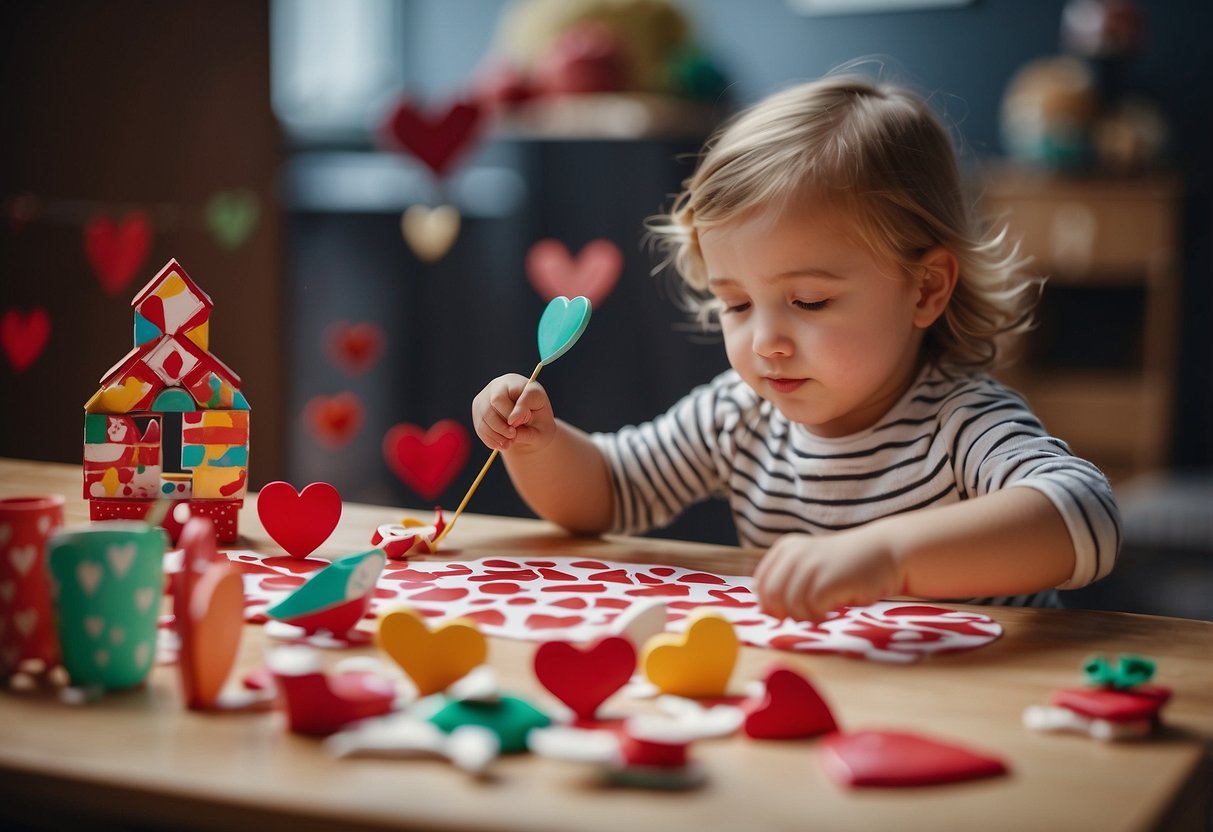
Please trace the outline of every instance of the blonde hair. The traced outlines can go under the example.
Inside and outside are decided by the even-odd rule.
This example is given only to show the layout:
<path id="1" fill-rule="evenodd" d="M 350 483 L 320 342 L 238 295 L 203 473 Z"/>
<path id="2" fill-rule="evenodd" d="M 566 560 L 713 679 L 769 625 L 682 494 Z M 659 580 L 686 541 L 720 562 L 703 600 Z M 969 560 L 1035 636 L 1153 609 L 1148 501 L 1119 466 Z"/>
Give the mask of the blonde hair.
<path id="1" fill-rule="evenodd" d="M 669 213 L 650 218 L 646 226 L 666 257 L 659 269 L 672 265 L 684 282 L 690 307 L 706 322 L 710 312 L 706 271 L 698 241 L 701 230 L 735 220 L 756 207 L 777 210 L 806 195 L 831 200 L 856 220 L 855 240 L 900 262 L 907 275 L 912 274 L 922 253 L 942 244 L 959 259 L 959 280 L 946 310 L 925 334 L 924 349 L 938 363 L 968 370 L 988 369 L 1004 360 L 1009 338 L 1029 328 L 1041 281 L 1024 270 L 1028 262 L 1004 229 L 993 233 L 981 228 L 963 187 L 956 153 L 943 126 L 924 99 L 903 88 L 853 75 L 841 75 L 801 84 L 768 97 L 723 125 L 705 145 L 694 174 L 686 180 Z"/>

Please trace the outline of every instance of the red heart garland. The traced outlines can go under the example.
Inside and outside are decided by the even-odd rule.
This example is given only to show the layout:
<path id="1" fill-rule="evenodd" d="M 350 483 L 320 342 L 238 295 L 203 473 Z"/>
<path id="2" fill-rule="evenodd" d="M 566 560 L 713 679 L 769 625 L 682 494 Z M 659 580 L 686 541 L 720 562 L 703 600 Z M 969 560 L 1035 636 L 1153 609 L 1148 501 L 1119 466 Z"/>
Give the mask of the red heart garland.
<path id="1" fill-rule="evenodd" d="M 25 314 L 16 309 L 8 309 L 0 320 L 0 343 L 10 364 L 16 372 L 22 372 L 32 365 L 42 353 L 49 340 L 51 328 L 50 319 L 45 309 L 38 307 Z"/>
<path id="2" fill-rule="evenodd" d="M 369 322 L 351 323 L 344 321 L 336 321 L 327 328 L 326 341 L 330 356 L 337 365 L 351 375 L 359 375 L 370 369 L 383 353 L 385 341 L 383 330 L 377 324 Z"/>
<path id="3" fill-rule="evenodd" d="M 477 136 L 482 122 L 482 111 L 478 104 L 467 102 L 456 102 L 449 107 L 444 114 L 432 120 L 416 110 L 411 101 L 406 98 L 398 103 L 387 120 L 385 129 L 390 141 L 412 154 L 425 165 L 438 177 L 442 176 L 463 151 L 468 148 Z"/>
<path id="4" fill-rule="evenodd" d="M 448 419 L 437 422 L 427 432 L 412 424 L 398 424 L 389 429 L 384 437 L 383 450 L 386 461 L 398 478 L 425 500 L 433 500 L 446 489 L 463 468 L 470 453 L 471 443 L 466 429 L 458 422 Z"/>
<path id="5" fill-rule="evenodd" d="M 294 558 L 304 559 L 328 538 L 336 527 L 342 512 L 342 500 L 336 488 L 325 482 L 311 483 L 298 493 L 288 482 L 277 481 L 267 484 L 260 492 L 257 499 L 258 515 L 267 533 Z"/>
<path id="6" fill-rule="evenodd" d="M 320 443 L 333 449 L 340 449 L 350 442 L 361 428 L 364 418 L 364 408 L 358 396 L 350 392 L 343 392 L 330 397 L 322 395 L 315 396 L 306 406 L 304 415 L 311 432 Z"/>
<path id="7" fill-rule="evenodd" d="M 822 768 L 838 783 L 853 786 L 922 786 L 995 776 L 1006 773 L 1008 769 L 1001 759 L 976 752 L 966 748 L 912 733 L 868 730 L 851 733 L 835 733 L 823 739 L 821 749 Z"/>
<path id="8" fill-rule="evenodd" d="M 558 296 L 573 297 L 584 294 L 595 308 L 607 297 L 618 281 L 623 267 L 623 257 L 618 247 L 610 240 L 596 239 L 586 244 L 574 260 L 564 244 L 554 239 L 544 239 L 535 243 L 528 252 L 525 265 L 530 283 L 546 302 Z"/>
<path id="9" fill-rule="evenodd" d="M 809 680 L 787 667 L 777 665 L 768 671 L 765 678 L 765 695 L 748 702 L 743 708 L 746 713 L 744 728 L 746 735 L 756 739 L 791 739 L 811 737 L 837 730 L 837 726 L 828 706 Z"/>
<path id="10" fill-rule="evenodd" d="M 133 211 L 117 225 L 107 216 L 92 217 L 84 226 L 84 244 L 87 257 L 97 276 L 104 291 L 110 295 L 118 295 L 124 290 L 141 268 L 150 251 L 152 232 L 151 220 L 142 211 Z"/>
<path id="11" fill-rule="evenodd" d="M 599 639 L 584 650 L 568 642 L 553 641 L 543 643 L 534 654 L 534 672 L 539 682 L 558 699 L 574 711 L 579 719 L 592 721 L 599 706 L 626 683 L 634 673 L 637 662 L 636 650 L 630 640 L 620 636 L 606 636 Z"/>

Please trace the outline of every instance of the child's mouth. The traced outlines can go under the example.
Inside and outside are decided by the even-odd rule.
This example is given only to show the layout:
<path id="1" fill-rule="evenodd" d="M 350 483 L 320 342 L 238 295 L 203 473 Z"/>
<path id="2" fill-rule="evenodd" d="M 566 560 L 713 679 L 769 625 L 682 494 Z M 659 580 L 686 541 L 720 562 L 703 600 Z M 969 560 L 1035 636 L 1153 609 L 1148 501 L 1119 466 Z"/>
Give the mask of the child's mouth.
<path id="1" fill-rule="evenodd" d="M 794 392 L 804 384 L 807 379 L 773 378 L 767 378 L 768 384 L 777 392 L 783 394 Z"/>

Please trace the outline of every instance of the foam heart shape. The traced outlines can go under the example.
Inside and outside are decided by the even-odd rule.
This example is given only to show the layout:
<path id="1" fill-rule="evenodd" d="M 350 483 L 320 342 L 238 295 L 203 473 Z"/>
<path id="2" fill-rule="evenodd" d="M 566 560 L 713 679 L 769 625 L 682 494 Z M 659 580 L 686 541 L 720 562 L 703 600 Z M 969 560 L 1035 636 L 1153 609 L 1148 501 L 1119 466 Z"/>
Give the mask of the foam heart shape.
<path id="1" fill-rule="evenodd" d="M 9 363 L 15 372 L 21 372 L 29 368 L 41 355 L 49 340 L 51 329 L 50 319 L 45 309 L 38 307 L 25 313 L 17 309 L 6 310 L 0 320 L 0 345 Z"/>
<path id="2" fill-rule="evenodd" d="M 737 658 L 739 647 L 737 636 L 731 624 L 724 618 L 710 611 L 701 611 L 690 618 L 683 634 L 663 633 L 655 636 L 646 643 L 641 660 L 644 673 L 653 684 L 665 693 L 693 698 L 701 698 L 724 695 Z"/>
<path id="3" fill-rule="evenodd" d="M 342 634 L 354 628 L 368 608 L 379 577 L 386 563 L 386 557 L 380 549 L 342 556 L 321 569 L 285 598 L 264 611 L 267 616 L 301 628 L 310 633 L 323 629 L 335 634 Z"/>
<path id="4" fill-rule="evenodd" d="M 604 636 L 584 649 L 570 643 L 558 641 L 545 642 L 536 650 L 533 661 L 535 675 L 542 685 L 583 720 L 592 720 L 599 706 L 629 681 L 636 667 L 637 660 L 635 648 L 629 640 L 620 636 Z"/>
<path id="5" fill-rule="evenodd" d="M 386 461 L 398 478 L 424 499 L 433 500 L 445 490 L 463 469 L 470 453 L 471 445 L 467 430 L 455 420 L 441 420 L 426 430 L 409 423 L 395 425 L 384 435 L 383 450 Z"/>
<path id="6" fill-rule="evenodd" d="M 458 209 L 449 205 L 442 205 L 432 208 L 418 203 L 406 209 L 402 215 L 401 222 L 402 235 L 410 248 L 419 259 L 425 262 L 435 262 L 441 259 L 452 247 L 458 236 L 461 224 L 461 218 Z"/>
<path id="7" fill-rule="evenodd" d="M 267 533 L 294 558 L 304 558 L 327 540 L 339 522 L 342 511 L 342 500 L 336 488 L 325 482 L 311 483 L 299 493 L 287 482 L 278 481 L 267 484 L 260 492 L 257 499 L 258 515 Z"/>
<path id="8" fill-rule="evenodd" d="M 851 733 L 835 733 L 823 739 L 820 754 L 823 768 L 832 779 L 844 785 L 859 786 L 907 787 L 940 784 L 996 776 L 1006 773 L 1008 769 L 1001 759 L 954 744 L 912 733 L 870 730 Z"/>
<path id="9" fill-rule="evenodd" d="M 390 114 L 385 126 L 385 131 L 390 142 L 410 153 L 430 169 L 436 177 L 442 177 L 458 157 L 468 149 L 478 136 L 482 122 L 483 112 L 477 104 L 470 102 L 455 102 L 433 119 L 418 111 L 409 99 L 401 99 Z"/>
<path id="10" fill-rule="evenodd" d="M 350 392 L 343 392 L 330 397 L 322 395 L 315 396 L 305 407 L 305 419 L 314 437 L 322 444 L 332 449 L 340 449 L 349 443 L 359 431 L 363 423 L 365 411 L 359 397 Z"/>
<path id="11" fill-rule="evenodd" d="M 350 323 L 346 321 L 336 321 L 326 329 L 326 342 L 331 359 L 343 370 L 352 375 L 360 375 L 370 369 L 378 360 L 383 353 L 386 340 L 382 328 L 373 322 Z"/>
<path id="12" fill-rule="evenodd" d="M 444 623 L 432 632 L 421 617 L 409 610 L 396 610 L 384 616 L 379 625 L 377 643 L 405 672 L 412 680 L 420 695 L 424 696 L 442 691 L 463 677 L 474 668 L 484 663 L 487 657 L 487 642 L 479 630 L 472 624 L 458 619 Z"/>
<path id="13" fill-rule="evenodd" d="M 205 209 L 205 218 L 206 224 L 212 235 L 223 248 L 231 250 L 237 248 L 245 242 L 254 230 L 259 216 L 259 204 L 256 194 L 250 190 L 242 188 L 229 191 L 217 192 L 207 203 Z"/>
<path id="14" fill-rule="evenodd" d="M 244 626 L 244 607 L 243 580 L 239 572 L 226 563 L 213 563 L 198 580 L 193 590 L 187 614 L 190 620 L 189 626 L 181 630 L 182 648 L 180 658 L 183 687 L 188 707 L 195 709 L 215 708 L 236 659 Z M 187 653 L 186 638 L 192 641 Z"/>
<path id="15" fill-rule="evenodd" d="M 598 239 L 585 244 L 575 260 L 562 242 L 546 238 L 535 243 L 528 252 L 526 259 L 526 270 L 530 283 L 546 301 L 562 295 L 581 295 L 587 297 L 592 306 L 598 307 L 618 282 L 623 266 L 623 257 L 618 247 L 610 240 Z"/>
<path id="16" fill-rule="evenodd" d="M 110 295 L 120 294 L 137 274 L 150 252 L 152 236 L 151 220 L 141 211 L 130 212 L 119 224 L 104 215 L 90 218 L 84 228 L 84 244 L 87 258 L 93 268 L 104 291 Z"/>
<path id="17" fill-rule="evenodd" d="M 590 301 L 585 296 L 578 296 L 571 299 L 560 295 L 549 302 L 540 319 L 537 331 L 538 348 L 542 364 L 547 365 L 561 356 L 575 344 L 587 327 L 592 309 Z"/>
<path id="18" fill-rule="evenodd" d="M 743 707 L 746 715 L 743 727 L 746 734 L 754 739 L 792 739 L 812 737 L 837 730 L 837 726 L 828 706 L 809 680 L 788 667 L 774 666 L 765 675 L 765 690 L 764 695 L 751 701 Z"/>

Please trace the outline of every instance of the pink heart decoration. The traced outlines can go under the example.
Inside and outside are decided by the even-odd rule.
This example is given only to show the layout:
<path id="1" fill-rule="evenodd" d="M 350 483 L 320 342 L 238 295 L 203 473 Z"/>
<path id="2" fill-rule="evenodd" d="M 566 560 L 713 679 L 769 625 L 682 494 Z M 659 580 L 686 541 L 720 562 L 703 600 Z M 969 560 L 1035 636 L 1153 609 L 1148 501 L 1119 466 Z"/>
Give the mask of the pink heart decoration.
<path id="1" fill-rule="evenodd" d="M 84 244 L 87 257 L 97 276 L 104 291 L 110 295 L 118 295 L 124 290 L 141 268 L 150 251 L 152 236 L 152 224 L 146 213 L 134 210 L 117 225 L 107 215 L 90 218 L 84 228 Z"/>
<path id="2" fill-rule="evenodd" d="M 315 396 L 306 406 L 304 415 L 311 432 L 320 443 L 332 449 L 340 449 L 349 443 L 359 431 L 363 423 L 365 411 L 358 396 L 350 392 L 343 392 L 330 397 L 322 395 Z"/>
<path id="3" fill-rule="evenodd" d="M 564 244 L 554 239 L 536 241 L 526 256 L 526 269 L 530 283 L 546 302 L 560 296 L 573 297 L 584 294 L 595 308 L 608 296 L 618 281 L 623 267 L 623 257 L 618 247 L 611 241 L 604 239 L 593 240 L 584 246 L 575 260 Z"/>
<path id="4" fill-rule="evenodd" d="M 258 515 L 267 533 L 294 558 L 302 559 L 326 541 L 336 527 L 342 512 L 342 500 L 336 488 L 325 482 L 311 483 L 298 493 L 288 482 L 277 481 L 267 484 L 260 492 L 257 499 Z"/>
<path id="5" fill-rule="evenodd" d="M 867 730 L 851 733 L 835 733 L 823 739 L 821 747 L 822 765 L 831 778 L 843 785 L 901 787 L 932 785 L 1003 775 L 1009 770 L 1001 759 L 949 743 L 916 734 L 890 731 Z"/>
<path id="6" fill-rule="evenodd" d="M 398 424 L 389 429 L 384 437 L 383 450 L 386 461 L 398 478 L 426 500 L 433 500 L 447 488 L 466 464 L 471 446 L 467 431 L 459 422 L 449 419 L 439 421 L 426 431 L 413 424 Z"/>
<path id="7" fill-rule="evenodd" d="M 350 323 L 346 321 L 336 321 L 328 327 L 326 333 L 326 342 L 330 356 L 335 364 L 351 375 L 360 375 L 372 367 L 384 352 L 385 338 L 382 327 L 370 322 Z"/>
<path id="8" fill-rule="evenodd" d="M 788 739 L 807 738 L 837 730 L 837 726 L 828 706 L 809 680 L 788 667 L 777 665 L 768 671 L 765 678 L 765 695 L 748 702 L 743 708 L 746 713 L 744 728 L 746 735 L 756 739 Z"/>
<path id="9" fill-rule="evenodd" d="M 599 706 L 630 679 L 636 668 L 637 657 L 635 648 L 629 640 L 620 636 L 604 636 L 583 650 L 570 642 L 552 641 L 543 643 L 536 651 L 534 657 L 534 672 L 540 683 L 559 700 L 572 709 L 579 719 L 592 721 Z"/>
<path id="10" fill-rule="evenodd" d="M 33 309 L 27 314 L 15 309 L 6 310 L 0 321 L 0 344 L 8 361 L 16 372 L 22 372 L 32 365 L 42 353 L 49 340 L 51 326 L 49 317 L 45 309 L 39 307 Z"/>
<path id="11" fill-rule="evenodd" d="M 450 105 L 444 113 L 432 119 L 417 110 L 406 97 L 399 101 L 386 122 L 384 129 L 390 141 L 410 153 L 429 168 L 437 178 L 443 176 L 453 163 L 477 138 L 481 126 L 483 113 L 479 105 L 471 102 L 456 102 Z"/>

